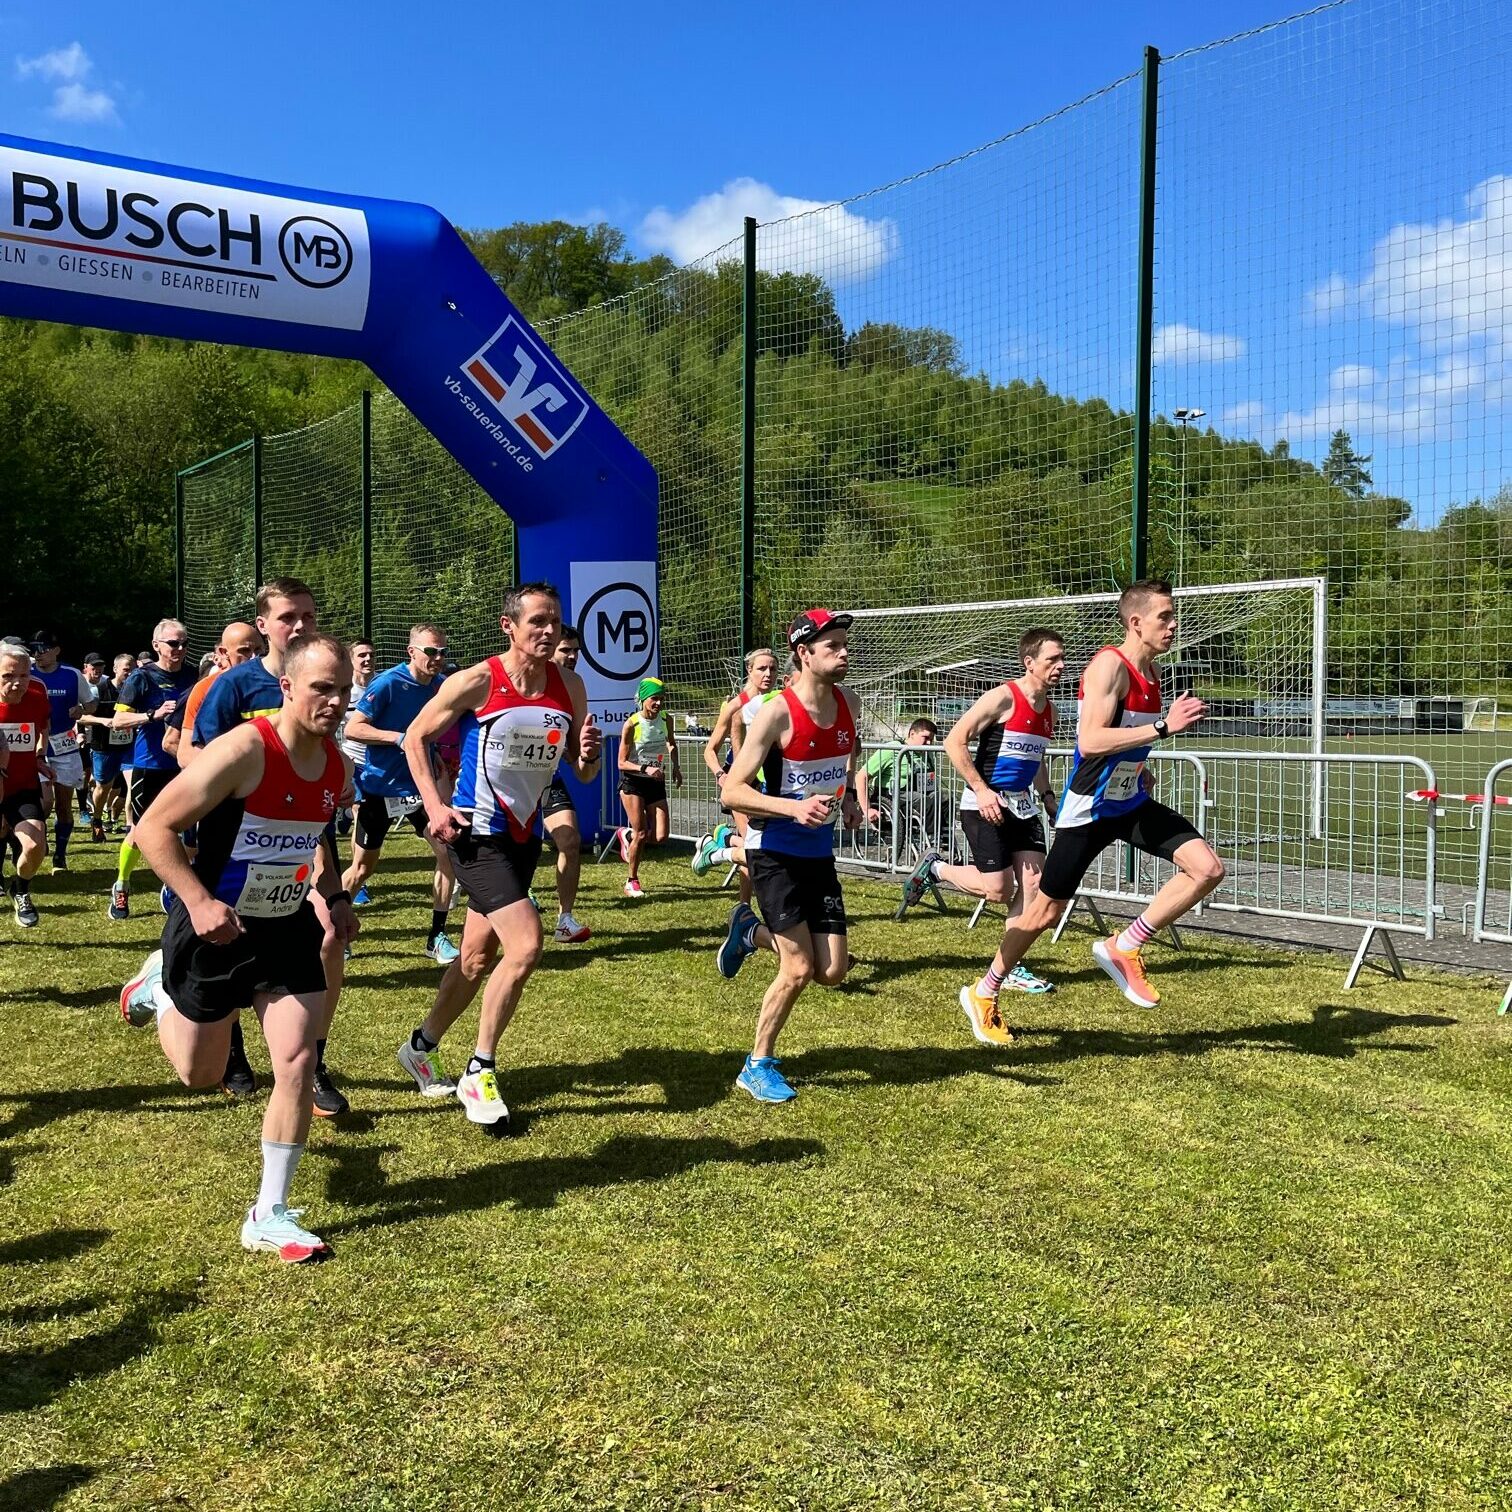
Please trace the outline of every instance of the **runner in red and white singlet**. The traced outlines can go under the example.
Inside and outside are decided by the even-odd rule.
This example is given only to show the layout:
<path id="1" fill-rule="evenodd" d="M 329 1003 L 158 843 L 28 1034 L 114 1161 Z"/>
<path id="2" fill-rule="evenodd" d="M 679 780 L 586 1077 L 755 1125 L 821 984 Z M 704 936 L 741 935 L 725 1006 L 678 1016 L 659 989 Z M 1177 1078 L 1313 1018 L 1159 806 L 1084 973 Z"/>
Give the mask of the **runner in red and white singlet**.
<path id="1" fill-rule="evenodd" d="M 839 685 L 847 671 L 850 616 L 814 608 L 795 618 L 788 635 L 798 669 L 790 687 L 763 704 L 725 779 L 726 804 L 751 818 L 745 846 L 754 893 L 766 924 L 762 925 L 747 904 L 737 904 L 717 960 L 722 976 L 733 977 L 744 960 L 758 948 L 776 950 L 779 972 L 763 998 L 753 1049 L 736 1083 L 761 1102 L 786 1102 L 797 1094 L 777 1068 L 776 1040 L 800 993 L 811 978 L 832 987 L 844 979 L 849 963 L 846 913 L 834 859 L 834 821 L 840 816 L 849 830 L 863 822 L 854 787 L 858 738 L 850 701 Z"/>
<path id="2" fill-rule="evenodd" d="M 283 655 L 278 683 L 283 705 L 270 716 L 257 717 L 213 740 L 160 791 L 134 828 L 138 846 L 174 896 L 161 945 L 121 994 L 121 1015 L 135 1027 L 155 1022 L 164 1052 L 186 1086 L 205 1087 L 222 1081 L 234 1024 L 243 1008 L 256 1011 L 267 1045 L 275 1079 L 262 1125 L 262 1185 L 242 1224 L 241 1244 L 293 1262 L 324 1258 L 330 1247 L 299 1224 L 287 1201 L 312 1117 L 319 1040 L 325 1019 L 327 976 L 322 960 L 323 924 L 310 899 L 317 890 L 340 942 L 354 939 L 359 926 L 334 868 L 316 864 L 324 834 L 336 810 L 350 795 L 352 768 L 333 740 L 351 689 L 348 648 L 335 636 L 313 632 L 291 640 Z M 197 822 L 200 845 L 191 864 L 180 835 Z"/>
<path id="3" fill-rule="evenodd" d="M 16 872 L 9 885 L 16 922 L 23 927 L 34 927 L 40 919 L 31 897 L 30 884 L 46 852 L 44 782 L 51 783 L 52 772 L 46 753 L 52 710 L 45 685 L 31 674 L 31 658 L 21 647 L 0 646 L 0 842 L 8 847 Z"/>
<path id="4" fill-rule="evenodd" d="M 1060 804 L 1055 839 L 1042 869 L 1039 891 L 1017 918 L 1008 919 L 999 951 L 984 977 L 962 989 L 960 999 L 977 1040 L 1002 1045 L 1013 1038 L 998 1016 L 997 992 L 1040 934 L 1057 923 L 1096 857 L 1118 840 L 1173 863 L 1176 870 L 1129 928 L 1092 946 L 1093 959 L 1132 1004 L 1153 1008 L 1161 999 L 1144 973 L 1142 945 L 1219 886 L 1225 876 L 1223 865 L 1191 822 L 1152 797 L 1145 762 L 1153 743 L 1198 724 L 1207 708 L 1190 693 L 1181 694 L 1162 715 L 1157 658 L 1174 643 L 1177 621 L 1171 584 L 1151 578 L 1133 584 L 1119 597 L 1118 614 L 1126 632 L 1122 645 L 1100 649 L 1089 664 L 1081 682 L 1077 740 L 1070 778 Z"/>
<path id="5" fill-rule="evenodd" d="M 597 777 L 601 735 L 587 708 L 582 678 L 551 660 L 562 630 L 560 597 L 550 584 L 532 583 L 507 591 L 500 622 L 509 649 L 450 677 L 410 725 L 403 745 L 428 818 L 428 832 L 446 845 L 469 904 L 459 958 L 445 972 L 429 1015 L 398 1050 L 398 1058 L 426 1097 L 459 1096 L 469 1119 L 496 1136 L 509 1132 L 509 1112 L 498 1090 L 495 1068 L 496 1047 L 542 950 L 540 914 L 528 895 L 542 844 L 535 825 L 543 796 L 564 759 L 584 783 Z M 436 1052 L 440 1039 L 471 1002 L 487 977 L 474 1053 L 458 1083 L 446 1077 Z M 430 747 L 456 721 L 461 727 L 461 768 L 451 803 L 445 801 L 436 782 Z"/>

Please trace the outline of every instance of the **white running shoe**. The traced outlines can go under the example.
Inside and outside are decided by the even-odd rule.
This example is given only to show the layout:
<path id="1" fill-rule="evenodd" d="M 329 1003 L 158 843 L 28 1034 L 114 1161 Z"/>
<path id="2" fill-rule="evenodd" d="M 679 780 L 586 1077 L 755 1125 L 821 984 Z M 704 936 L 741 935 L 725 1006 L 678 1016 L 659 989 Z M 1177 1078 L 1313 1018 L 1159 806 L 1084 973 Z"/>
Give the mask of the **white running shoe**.
<path id="1" fill-rule="evenodd" d="M 645 896 L 643 888 L 637 879 L 629 879 L 623 885 L 623 893 L 627 898 L 640 899 Z"/>
<path id="2" fill-rule="evenodd" d="M 558 943 L 583 943 L 591 937 L 591 930 L 576 920 L 572 913 L 564 912 L 559 914 L 553 936 L 554 941 Z"/>
<path id="3" fill-rule="evenodd" d="M 397 1054 L 398 1062 L 414 1079 L 421 1094 L 428 1098 L 440 1098 L 452 1096 L 458 1092 L 457 1083 L 445 1073 L 437 1049 L 427 1053 L 414 1049 L 411 1041 L 407 1040 L 399 1048 Z"/>
<path id="4" fill-rule="evenodd" d="M 509 1111 L 498 1090 L 496 1073 L 492 1068 L 465 1074 L 457 1084 L 456 1093 L 469 1121 L 491 1127 L 491 1132 L 502 1132 L 500 1125 L 506 1130 L 510 1119 Z"/>
<path id="5" fill-rule="evenodd" d="M 148 956 L 136 976 L 123 987 L 120 996 L 120 1012 L 122 1020 L 134 1028 L 144 1027 L 154 1022 L 157 1015 L 157 996 L 161 982 L 163 955 L 160 948 Z"/>
<path id="6" fill-rule="evenodd" d="M 303 1215 L 303 1209 L 290 1209 L 278 1203 L 265 1218 L 259 1220 L 254 1217 L 255 1207 L 249 1209 L 241 1230 L 241 1245 L 247 1251 L 267 1251 L 276 1253 L 283 1262 L 293 1264 L 324 1260 L 334 1253 L 326 1242 L 301 1227 L 296 1220 Z"/>

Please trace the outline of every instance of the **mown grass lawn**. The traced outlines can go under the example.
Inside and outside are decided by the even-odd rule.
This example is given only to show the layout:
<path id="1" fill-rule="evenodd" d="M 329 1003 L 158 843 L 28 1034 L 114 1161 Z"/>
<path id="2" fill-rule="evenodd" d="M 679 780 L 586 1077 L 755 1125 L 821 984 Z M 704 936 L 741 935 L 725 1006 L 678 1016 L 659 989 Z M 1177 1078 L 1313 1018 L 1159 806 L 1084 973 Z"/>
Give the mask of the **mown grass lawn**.
<path id="1" fill-rule="evenodd" d="M 259 1111 L 171 1085 L 153 1036 L 120 1025 L 113 996 L 157 931 L 146 880 L 128 924 L 104 919 L 104 853 L 82 844 L 72 875 L 38 884 L 44 924 L 28 934 L 0 921 L 0 1276 L 0 1508 L 382 1509 L 519 1508 L 1483 1508 L 1507 1506 L 1512 1475 L 1508 1217 L 1512 1167 L 1508 1035 L 1492 986 L 1446 977 L 1341 989 L 1341 962 L 1208 943 L 1153 954 L 1165 1005 L 1142 1015 L 1111 993 L 1076 931 L 1035 958 L 1062 986 L 1050 999 L 1016 1001 L 1023 1042 L 997 1054 L 971 1041 L 954 996 L 991 942 L 925 912 L 894 926 L 891 889 L 851 886 L 856 971 L 844 991 L 803 1001 L 784 1044 L 797 1102 L 762 1108 L 731 1088 L 770 967 L 759 959 L 732 985 L 717 980 L 710 953 L 728 902 L 671 860 L 647 867 L 644 905 L 619 899 L 619 867 L 589 868 L 581 913 L 599 932 L 590 948 L 549 948 L 502 1059 L 504 1096 L 529 1119 L 523 1138 L 497 1143 L 410 1091 L 392 1053 L 428 1003 L 436 969 L 420 955 L 422 861 L 412 840 L 385 861 L 329 1056 L 357 1111 L 314 1130 L 296 1194 L 338 1255 L 319 1269 L 288 1269 L 238 1250 L 237 1221 L 254 1188 Z"/>

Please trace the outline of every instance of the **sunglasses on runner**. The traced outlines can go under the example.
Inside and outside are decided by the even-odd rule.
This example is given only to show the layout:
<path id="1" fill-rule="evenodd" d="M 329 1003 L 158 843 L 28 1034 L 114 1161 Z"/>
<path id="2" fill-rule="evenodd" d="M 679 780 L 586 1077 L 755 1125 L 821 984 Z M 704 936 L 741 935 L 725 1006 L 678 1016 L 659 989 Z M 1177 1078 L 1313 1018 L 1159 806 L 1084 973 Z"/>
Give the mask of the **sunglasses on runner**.
<path id="1" fill-rule="evenodd" d="M 185 647 L 188 640 L 179 638 L 166 638 L 158 643 L 169 648 L 179 649 Z"/>
<path id="2" fill-rule="evenodd" d="M 424 655 L 430 658 L 444 658 L 447 654 L 449 648 L 444 646 L 440 647 L 423 646 L 414 648 Z"/>

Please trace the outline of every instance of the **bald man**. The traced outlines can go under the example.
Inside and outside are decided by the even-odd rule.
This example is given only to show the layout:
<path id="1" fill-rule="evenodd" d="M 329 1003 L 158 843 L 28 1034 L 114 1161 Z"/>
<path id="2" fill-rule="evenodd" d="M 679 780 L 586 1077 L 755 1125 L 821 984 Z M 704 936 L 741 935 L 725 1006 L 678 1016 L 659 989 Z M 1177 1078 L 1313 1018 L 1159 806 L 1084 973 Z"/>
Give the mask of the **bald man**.
<path id="1" fill-rule="evenodd" d="M 183 729 L 193 730 L 197 713 L 216 676 L 223 671 L 251 660 L 263 653 L 262 638 L 255 626 L 244 622 L 232 622 L 225 627 L 215 648 L 216 668 L 197 682 L 182 706 L 182 716 L 177 709 L 170 721 L 174 754 L 181 770 L 187 768 L 199 751 L 190 740 L 183 740 Z M 169 742 L 165 736 L 165 750 Z"/>

